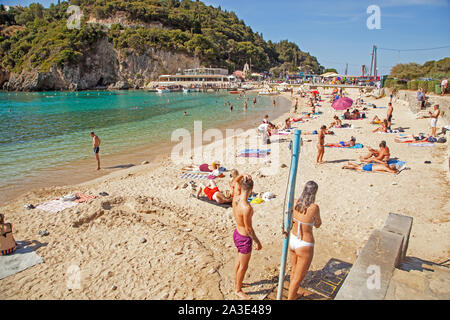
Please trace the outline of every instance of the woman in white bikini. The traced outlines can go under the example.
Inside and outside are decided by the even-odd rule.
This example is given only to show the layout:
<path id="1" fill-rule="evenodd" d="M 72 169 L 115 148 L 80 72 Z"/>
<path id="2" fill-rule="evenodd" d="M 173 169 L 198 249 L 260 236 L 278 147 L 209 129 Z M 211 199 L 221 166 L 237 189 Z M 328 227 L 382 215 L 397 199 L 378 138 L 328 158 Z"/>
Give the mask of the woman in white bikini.
<path id="1" fill-rule="evenodd" d="M 317 183 L 310 181 L 306 183 L 300 198 L 296 202 L 293 215 L 293 224 L 289 244 L 292 265 L 288 297 L 289 300 L 295 300 L 300 297 L 297 292 L 301 282 L 304 278 L 310 266 L 314 252 L 314 239 L 312 230 L 313 226 L 319 228 L 322 223 L 320 216 L 319 206 L 314 203 L 318 187 Z"/>

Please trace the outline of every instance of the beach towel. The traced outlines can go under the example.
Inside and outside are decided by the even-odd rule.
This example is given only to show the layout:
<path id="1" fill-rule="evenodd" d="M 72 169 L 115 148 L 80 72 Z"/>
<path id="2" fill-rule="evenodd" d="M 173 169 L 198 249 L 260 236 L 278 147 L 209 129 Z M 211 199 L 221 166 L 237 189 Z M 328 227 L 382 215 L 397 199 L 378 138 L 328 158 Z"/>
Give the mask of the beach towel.
<path id="1" fill-rule="evenodd" d="M 53 213 L 57 213 L 64 210 L 68 208 L 70 208 L 78 204 L 77 202 L 73 201 L 72 201 L 51 200 L 40 204 L 36 206 L 36 209 L 38 209 Z"/>
<path id="2" fill-rule="evenodd" d="M 29 245 L 25 245 L 25 242 L 21 241 L 17 241 L 17 248 L 15 252 L 10 255 L 0 256 L 0 280 L 27 269 L 37 264 L 44 262 L 43 258 L 36 254 L 33 250 Z"/>
<path id="3" fill-rule="evenodd" d="M 289 131 L 283 131 L 281 130 L 277 132 L 276 135 L 288 135 L 292 133 Z"/>
<path id="4" fill-rule="evenodd" d="M 193 173 L 184 173 L 184 174 L 179 177 L 179 178 L 183 179 L 202 180 L 212 180 L 216 179 L 216 176 L 207 174 Z"/>
<path id="5" fill-rule="evenodd" d="M 89 200 L 97 198 L 95 197 L 97 196 L 93 195 L 82 194 L 77 193 L 75 194 L 77 198 L 74 202 L 79 203 L 83 203 L 88 201 Z"/>
<path id="6" fill-rule="evenodd" d="M 363 145 L 361 144 L 355 144 L 355 145 L 351 147 L 335 146 L 326 146 L 324 147 L 335 148 L 341 148 L 354 149 L 358 149 L 363 148 Z"/>
<path id="7" fill-rule="evenodd" d="M 410 146 L 417 147 L 432 147 L 436 144 L 427 142 L 423 142 L 421 143 L 411 143 L 407 144 Z"/>
<path id="8" fill-rule="evenodd" d="M 388 161 L 388 165 L 395 165 L 396 169 L 400 172 L 406 168 L 406 163 L 405 161 L 401 161 L 397 159 L 391 159 L 389 160 Z"/>
<path id="9" fill-rule="evenodd" d="M 239 152 L 238 157 L 255 157 L 259 158 L 260 157 L 264 157 L 270 154 L 271 149 L 246 149 Z"/>
<path id="10" fill-rule="evenodd" d="M 207 202 L 207 203 L 211 204 L 227 209 L 232 207 L 232 203 L 228 203 L 222 204 L 217 203 L 215 200 L 211 200 L 207 197 L 205 196 L 201 196 L 203 197 L 198 198 L 194 196 L 196 198 L 201 201 Z"/>

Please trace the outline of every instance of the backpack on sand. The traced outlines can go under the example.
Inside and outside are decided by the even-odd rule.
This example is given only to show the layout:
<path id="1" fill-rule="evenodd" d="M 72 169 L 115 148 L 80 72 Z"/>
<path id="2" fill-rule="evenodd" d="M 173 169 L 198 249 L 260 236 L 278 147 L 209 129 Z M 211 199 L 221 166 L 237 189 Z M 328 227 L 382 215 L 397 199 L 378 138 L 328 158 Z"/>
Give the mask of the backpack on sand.
<path id="1" fill-rule="evenodd" d="M 12 232 L 12 224 L 10 223 L 4 223 L 4 215 L 0 213 L 0 255 L 7 255 L 13 253 L 16 249 L 17 245 L 14 239 Z"/>

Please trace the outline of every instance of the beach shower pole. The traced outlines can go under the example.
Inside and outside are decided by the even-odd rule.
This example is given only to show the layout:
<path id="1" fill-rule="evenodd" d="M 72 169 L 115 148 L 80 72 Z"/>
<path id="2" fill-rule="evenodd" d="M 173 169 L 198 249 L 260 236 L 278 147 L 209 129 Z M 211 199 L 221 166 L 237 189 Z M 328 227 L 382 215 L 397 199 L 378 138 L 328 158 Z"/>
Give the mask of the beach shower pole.
<path id="1" fill-rule="evenodd" d="M 282 296 L 283 286 L 285 275 L 286 262 L 288 253 L 288 249 L 290 234 L 290 230 L 292 222 L 292 215 L 294 203 L 295 188 L 297 172 L 300 150 L 301 134 L 301 130 L 294 130 L 294 141 L 293 145 L 291 163 L 288 188 L 288 193 L 287 214 L 283 231 L 284 236 L 280 268 L 280 272 L 278 285 L 277 300 L 281 300 Z M 284 211 L 287 208 L 283 208 Z"/>

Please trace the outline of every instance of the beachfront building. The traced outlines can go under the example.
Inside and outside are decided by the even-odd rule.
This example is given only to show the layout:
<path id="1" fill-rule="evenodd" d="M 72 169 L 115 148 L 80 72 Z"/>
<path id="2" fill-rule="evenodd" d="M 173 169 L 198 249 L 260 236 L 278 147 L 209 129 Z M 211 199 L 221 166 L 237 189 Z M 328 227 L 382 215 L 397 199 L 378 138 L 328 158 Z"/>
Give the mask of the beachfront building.
<path id="1" fill-rule="evenodd" d="M 159 81 L 161 84 L 166 83 L 177 83 L 181 85 L 188 85 L 193 83 L 200 84 L 225 84 L 230 82 L 233 78 L 228 75 L 228 70 L 220 68 L 203 68 L 186 69 L 181 72 L 174 75 L 163 75 L 159 76 Z"/>

